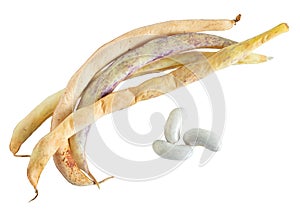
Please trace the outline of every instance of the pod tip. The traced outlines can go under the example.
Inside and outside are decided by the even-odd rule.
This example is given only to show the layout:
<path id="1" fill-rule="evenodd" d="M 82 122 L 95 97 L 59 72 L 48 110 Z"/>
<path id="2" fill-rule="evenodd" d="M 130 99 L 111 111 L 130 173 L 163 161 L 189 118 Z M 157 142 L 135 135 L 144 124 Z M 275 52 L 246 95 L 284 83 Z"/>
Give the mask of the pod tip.
<path id="1" fill-rule="evenodd" d="M 283 29 L 285 29 L 282 31 L 286 32 L 289 31 L 289 25 L 286 23 L 281 23 L 279 26 Z"/>
<path id="2" fill-rule="evenodd" d="M 241 13 L 240 15 L 239 13 L 233 21 L 235 22 L 235 24 L 240 21 L 241 17 Z"/>
<path id="3" fill-rule="evenodd" d="M 35 196 L 28 202 L 31 202 L 37 198 L 38 196 L 38 191 L 39 190 L 35 189 Z"/>

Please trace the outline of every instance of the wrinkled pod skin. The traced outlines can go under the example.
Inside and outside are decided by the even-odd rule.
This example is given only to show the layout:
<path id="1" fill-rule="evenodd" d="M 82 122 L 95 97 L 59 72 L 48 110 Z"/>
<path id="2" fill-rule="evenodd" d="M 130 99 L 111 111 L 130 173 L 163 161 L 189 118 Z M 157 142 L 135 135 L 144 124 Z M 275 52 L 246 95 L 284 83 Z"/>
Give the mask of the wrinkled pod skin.
<path id="1" fill-rule="evenodd" d="M 164 57 L 180 53 L 181 52 L 201 48 L 222 48 L 234 44 L 235 42 L 221 37 L 207 34 L 197 33 L 188 33 L 184 34 L 178 34 L 176 35 L 158 38 L 146 43 L 140 47 L 130 51 L 120 57 L 106 69 L 97 73 L 94 79 L 88 85 L 83 93 L 77 109 L 79 109 L 94 103 L 102 97 L 112 92 L 119 83 L 132 75 L 140 68 L 154 61 Z M 70 145 L 73 157 L 79 168 L 84 171 L 90 176 L 84 150 L 87 137 L 90 127 L 87 127 L 70 138 Z M 170 128 L 166 132 L 168 137 L 170 137 L 170 142 L 175 142 L 177 137 L 173 136 L 173 125 L 169 124 Z M 174 114 L 177 115 L 176 110 Z"/>
<path id="2" fill-rule="evenodd" d="M 53 113 L 62 94 L 64 90 L 61 90 L 51 95 L 44 100 L 38 105 L 24 118 L 18 123 L 13 132 L 10 144 L 10 149 L 14 156 L 19 157 L 27 157 L 30 155 L 24 155 L 16 154 L 19 150 L 22 145 L 40 125 L 42 125 L 48 117 L 52 116 Z M 190 51 L 181 53 L 152 62 L 138 70 L 135 74 L 131 75 L 128 79 L 152 73 L 156 73 L 171 69 L 173 69 L 187 64 L 194 63 L 205 58 L 211 57 L 216 52 L 208 52 Z M 256 64 L 265 62 L 272 59 L 272 57 L 268 57 L 264 55 L 252 53 L 236 63 L 237 64 Z"/>
<path id="3" fill-rule="evenodd" d="M 214 31 L 227 30 L 233 27 L 240 18 L 239 14 L 236 19 L 232 20 L 225 19 L 217 20 L 205 20 L 201 19 L 185 20 L 176 20 L 159 23 L 135 29 L 124 34 L 105 44 L 96 50 L 71 78 L 66 88 L 66 91 L 60 100 L 53 114 L 51 126 L 51 130 L 55 129 L 74 109 L 77 101 L 88 84 L 96 73 L 112 61 L 126 52 L 139 46 L 150 40 L 164 36 L 182 33 L 208 31 Z M 62 170 L 68 168 L 67 163 L 62 161 L 65 159 L 64 154 L 64 150 L 71 151 L 69 144 L 65 141 L 62 141 L 56 144 L 60 145 L 53 157 L 56 163 L 60 164 L 62 174 L 66 179 L 70 170 L 64 171 Z M 39 175 L 32 178 L 29 174 L 28 178 L 35 187 L 38 183 Z M 40 173 L 43 169 L 44 164 L 41 164 Z M 72 183 L 74 181 L 67 180 Z"/>
<path id="4" fill-rule="evenodd" d="M 278 35 L 288 31 L 288 25 L 283 23 L 261 34 L 237 44 L 221 50 L 208 59 L 209 68 L 212 67 L 215 69 L 204 72 L 199 71 L 198 64 L 196 68 L 195 66 L 197 78 L 186 79 L 190 75 L 184 74 L 183 78 L 185 85 L 189 84 L 208 75 L 212 72 L 226 67 L 235 63 L 251 53 L 256 48 Z M 36 188 L 40 176 L 43 170 L 50 158 L 60 147 L 64 146 L 64 140 L 66 140 L 76 133 L 72 125 L 73 123 L 73 118 L 79 114 L 75 112 L 62 121 L 61 119 L 59 126 L 46 135 L 38 142 L 33 150 L 28 166 L 27 175 L 30 182 Z M 155 93 L 151 91 L 151 97 L 145 97 L 145 94 L 141 94 L 133 93 L 133 95 L 136 98 L 134 102 L 118 106 L 118 108 L 110 109 L 103 108 L 103 103 L 109 100 L 104 98 L 90 106 L 92 108 L 97 109 L 94 116 L 94 120 L 91 121 L 83 117 L 81 123 L 81 127 L 83 128 L 91 124 L 102 116 L 109 113 L 129 107 L 140 101 L 156 97 L 180 87 L 176 85 L 168 85 L 168 88 L 162 93 Z M 174 75 L 180 75 L 184 70 L 180 69 L 180 73 L 175 72 L 170 75 L 166 75 L 162 78 L 166 80 Z M 119 95 L 126 94 L 128 90 L 125 91 L 108 95 L 111 98 Z M 83 115 L 91 109 L 89 108 L 85 108 L 79 113 Z M 139 87 L 134 87 L 129 91 L 138 92 Z M 151 84 L 151 89 L 155 88 L 151 81 L 146 83 Z M 144 90 L 145 84 L 141 84 L 141 90 Z M 160 90 L 159 84 L 156 88 Z M 160 78 L 155 79 L 161 82 Z M 205 65 L 203 69 L 208 69 Z M 198 75 L 202 73 L 202 77 Z"/>

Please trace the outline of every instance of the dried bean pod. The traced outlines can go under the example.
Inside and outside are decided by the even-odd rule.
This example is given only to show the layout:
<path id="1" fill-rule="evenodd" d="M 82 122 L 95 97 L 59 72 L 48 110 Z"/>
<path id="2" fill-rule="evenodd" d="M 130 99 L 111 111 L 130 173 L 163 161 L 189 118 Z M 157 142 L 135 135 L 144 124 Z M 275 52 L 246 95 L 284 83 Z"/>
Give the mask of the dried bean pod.
<path id="1" fill-rule="evenodd" d="M 90 82 L 82 94 L 78 109 L 92 104 L 104 96 L 112 92 L 119 83 L 132 75 L 142 67 L 158 59 L 182 52 L 199 48 L 214 48 L 219 49 L 236 43 L 228 39 L 213 35 L 200 33 L 186 33 L 184 34 L 180 34 L 154 39 L 137 48 L 130 51 L 118 58 L 107 68 L 105 70 L 101 71 L 97 78 Z M 90 127 L 87 127 L 70 138 L 69 142 L 71 149 L 73 158 L 80 169 L 87 173 L 89 177 L 96 181 L 94 177 L 89 170 L 84 151 L 85 145 Z M 54 157 L 55 162 L 58 163 L 58 160 L 63 160 L 57 154 Z M 167 135 L 173 143 L 175 139 L 171 139 L 172 137 L 168 131 Z M 59 153 L 63 156 L 65 154 Z"/>
<path id="2" fill-rule="evenodd" d="M 33 150 L 28 166 L 27 173 L 28 178 L 35 190 L 37 190 L 38 181 L 43 170 L 49 160 L 59 148 L 67 144 L 69 138 L 75 134 L 80 129 L 74 130 L 74 117 L 81 117 L 80 124 L 81 130 L 82 129 L 93 123 L 102 116 L 109 113 L 126 108 L 140 101 L 156 97 L 203 78 L 215 71 L 231 65 L 248 56 L 253 50 L 276 36 L 288 31 L 288 25 L 283 23 L 257 36 L 239 43 L 222 49 L 209 58 L 207 63 L 196 63 L 189 66 L 178 69 L 167 75 L 147 81 L 138 86 L 107 95 L 92 105 L 83 108 L 65 118 L 58 126 L 45 136 L 38 142 Z M 94 116 L 93 120 L 86 117 L 86 113 L 94 110 Z M 122 101 L 112 108 L 111 104 L 115 104 L 114 99 Z M 124 96 L 130 98 L 124 100 Z"/>

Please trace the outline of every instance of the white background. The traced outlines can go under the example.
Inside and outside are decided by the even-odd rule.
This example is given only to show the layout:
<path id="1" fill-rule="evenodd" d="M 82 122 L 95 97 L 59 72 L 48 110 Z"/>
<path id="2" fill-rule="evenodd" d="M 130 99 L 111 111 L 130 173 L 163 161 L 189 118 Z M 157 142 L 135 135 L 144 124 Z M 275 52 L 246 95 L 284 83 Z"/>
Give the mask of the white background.
<path id="1" fill-rule="evenodd" d="M 18 1 L 12 0 L 0 2 L 0 69 L 1 73 L 0 150 L 1 179 L 0 184 L 0 212 L 21 213 L 62 212 L 141 213 L 274 213 L 299 213 L 300 179 L 299 171 L 300 155 L 299 133 L 300 109 L 299 99 L 300 83 L 298 51 L 299 47 L 299 13 L 295 1 L 219 1 L 215 0 L 207 1 L 186 0 L 175 3 L 175 1 L 78 1 Z M 239 41 L 252 37 L 282 22 L 288 22 L 291 31 L 267 43 L 255 52 L 275 57 L 265 64 L 233 66 L 217 73 L 223 89 L 226 102 L 226 127 L 223 139 L 223 149 L 204 167 L 198 167 L 200 151 L 175 171 L 161 178 L 145 182 L 130 182 L 117 179 L 109 181 L 102 185 L 100 190 L 93 186 L 87 187 L 79 187 L 69 184 L 60 174 L 51 160 L 43 172 L 38 186 L 41 195 L 32 203 L 26 203 L 35 194 L 26 177 L 27 158 L 14 158 L 8 148 L 10 139 L 14 126 L 36 105 L 48 95 L 64 87 L 72 75 L 98 47 L 123 33 L 138 27 L 167 20 L 198 18 L 234 18 L 240 12 L 243 16 L 241 22 L 229 31 L 216 34 Z M 34 145 L 49 129 L 49 120 L 26 142 L 21 153 L 30 153 Z M 104 174 L 92 166 L 90 167 L 97 178 L 105 178 Z M 142 113 L 142 108 L 135 108 Z"/>

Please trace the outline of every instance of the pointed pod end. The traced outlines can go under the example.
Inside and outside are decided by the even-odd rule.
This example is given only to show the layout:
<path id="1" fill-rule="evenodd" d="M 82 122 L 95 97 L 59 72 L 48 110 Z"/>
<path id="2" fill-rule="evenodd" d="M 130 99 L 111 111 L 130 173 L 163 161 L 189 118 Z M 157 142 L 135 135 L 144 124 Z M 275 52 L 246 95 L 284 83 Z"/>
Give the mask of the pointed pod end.
<path id="1" fill-rule="evenodd" d="M 27 169 L 27 177 L 30 183 L 33 187 L 35 191 L 36 195 L 28 202 L 30 202 L 36 199 L 38 195 L 38 191 L 37 186 L 39 178 L 40 173 L 39 175 L 38 171 L 34 170 L 32 170 L 32 165 L 31 167 L 30 163 Z"/>
<path id="2" fill-rule="evenodd" d="M 9 145 L 9 149 L 13 154 L 14 155 L 18 152 L 20 147 L 17 145 L 20 145 L 20 143 L 13 138 L 15 137 L 12 137 L 12 138 Z"/>
<path id="3" fill-rule="evenodd" d="M 28 201 L 28 203 L 33 201 L 34 200 L 38 197 L 38 191 L 39 190 L 35 189 L 35 195 L 32 199 Z"/>
<path id="4" fill-rule="evenodd" d="M 14 154 L 15 157 L 31 157 L 31 155 L 24 155 L 20 154 L 22 155 L 18 154 Z"/>
<path id="5" fill-rule="evenodd" d="M 94 184 L 98 187 L 96 188 L 100 189 L 100 186 L 99 182 L 95 182 L 94 180 Z"/>
<path id="6" fill-rule="evenodd" d="M 99 183 L 89 170 L 88 168 L 85 170 L 87 174 L 92 181 L 98 188 L 99 190 L 100 188 L 100 187 Z"/>

